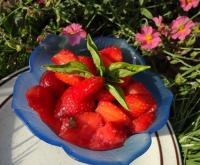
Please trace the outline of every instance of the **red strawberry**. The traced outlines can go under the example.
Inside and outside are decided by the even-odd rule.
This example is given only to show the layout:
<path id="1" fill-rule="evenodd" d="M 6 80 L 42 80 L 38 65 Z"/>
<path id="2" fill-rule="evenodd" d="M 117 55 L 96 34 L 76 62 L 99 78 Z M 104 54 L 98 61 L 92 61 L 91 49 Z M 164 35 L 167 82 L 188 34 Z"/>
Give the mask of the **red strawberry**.
<path id="1" fill-rule="evenodd" d="M 127 136 L 126 132 L 123 131 L 118 129 L 113 125 L 110 123 L 106 123 L 106 125 L 98 129 L 94 135 L 91 139 L 90 141 L 89 148 L 93 150 L 107 150 L 115 148 L 122 146 L 127 137 Z"/>
<path id="2" fill-rule="evenodd" d="M 55 74 L 56 78 L 57 78 L 63 82 L 69 85 L 74 85 L 79 84 L 82 80 L 83 82 L 84 78 L 77 75 L 70 74 L 64 73 L 60 73 L 56 72 Z"/>
<path id="3" fill-rule="evenodd" d="M 72 129 L 68 129 L 67 131 L 64 132 L 62 132 L 58 135 L 63 139 L 66 140 L 66 141 L 79 146 L 82 147 L 87 148 L 88 146 L 88 142 L 83 139 L 82 140 L 82 136 L 80 136 L 80 130 L 76 128 Z"/>
<path id="4" fill-rule="evenodd" d="M 98 128 L 102 127 L 104 123 L 102 118 L 98 113 L 92 112 L 84 112 L 77 116 L 74 122 L 76 122 L 75 126 L 72 122 L 72 120 L 70 124 L 70 119 L 68 118 L 64 119 L 63 122 L 59 136 L 68 141 L 79 146 L 87 147 L 88 149 L 88 145 L 91 138 Z M 72 125 L 71 127 L 69 126 Z"/>
<path id="5" fill-rule="evenodd" d="M 128 76 L 121 79 L 124 81 L 124 82 L 120 84 L 117 84 L 122 88 L 126 88 L 131 80 L 132 80 L 132 77 L 130 76 Z"/>
<path id="6" fill-rule="evenodd" d="M 110 93 L 107 89 L 104 88 L 100 90 L 96 95 L 96 99 L 99 101 L 113 101 L 115 99 L 113 95 L 111 94 Z"/>
<path id="7" fill-rule="evenodd" d="M 151 95 L 133 94 L 135 95 L 129 95 L 125 97 L 126 102 L 128 105 L 131 111 L 130 113 L 133 118 L 136 118 L 144 113 L 148 111 L 150 112 L 151 110 L 151 112 L 155 111 L 157 107 L 156 103 L 154 99 Z"/>
<path id="8" fill-rule="evenodd" d="M 103 60 L 103 63 L 106 67 L 113 63 L 113 61 L 106 56 L 101 55 L 101 53 L 100 51 L 100 55 L 102 62 Z"/>
<path id="9" fill-rule="evenodd" d="M 121 126 L 128 125 L 130 124 L 130 120 L 128 116 L 118 107 L 114 104 L 110 102 L 106 101 L 100 101 L 95 111 L 99 113 L 103 117 L 106 122 L 111 122 L 115 124 L 116 125 Z"/>
<path id="10" fill-rule="evenodd" d="M 126 95 L 133 94 L 146 94 L 151 95 L 151 94 L 148 89 L 144 86 L 145 85 L 140 82 L 133 80 L 132 80 L 127 87 L 125 91 Z"/>
<path id="11" fill-rule="evenodd" d="M 78 56 L 78 60 L 86 65 L 91 73 L 95 75 L 96 75 L 97 71 L 96 72 L 96 68 L 93 62 L 92 58 L 84 56 Z"/>
<path id="12" fill-rule="evenodd" d="M 106 58 L 113 62 L 119 62 L 123 60 L 122 53 L 121 49 L 117 47 L 112 46 L 110 47 L 105 48 L 100 51 L 100 55 L 103 61 L 104 58 Z"/>
<path id="13" fill-rule="evenodd" d="M 36 86 L 34 86 L 27 90 L 29 91 L 26 92 L 26 96 L 29 106 L 39 113 L 44 111 L 49 112 L 53 112 L 55 105 L 55 99 L 52 93 L 48 89 L 38 85 Z"/>
<path id="14" fill-rule="evenodd" d="M 66 96 L 65 98 L 63 97 L 59 100 L 55 110 L 55 112 L 54 114 L 56 118 L 65 117 L 68 115 L 69 116 L 76 116 L 76 115 L 86 111 L 93 111 L 95 108 L 95 102 L 93 100 L 77 101 L 74 99 L 72 95 L 64 95 Z"/>
<path id="15" fill-rule="evenodd" d="M 89 141 L 98 128 L 102 127 L 104 124 L 103 117 L 102 119 L 101 115 L 95 112 L 84 112 L 77 116 L 76 121 L 77 121 L 77 125 L 80 130 L 80 133 L 82 137 L 80 138 L 84 139 L 89 142 Z"/>
<path id="16" fill-rule="evenodd" d="M 61 50 L 57 53 L 51 58 L 51 61 L 56 64 L 61 64 L 59 65 L 64 64 L 65 64 L 71 61 L 78 61 L 78 59 L 76 55 L 74 53 L 67 49 L 63 49 Z"/>
<path id="17" fill-rule="evenodd" d="M 50 71 L 46 71 L 48 72 L 45 72 L 42 76 L 40 80 L 40 86 L 42 86 L 51 90 L 54 96 L 55 94 L 58 97 L 63 93 L 66 88 L 66 86 L 63 82 L 56 78 L 55 73 Z"/>
<path id="18" fill-rule="evenodd" d="M 42 120 L 43 122 L 44 120 L 44 124 L 45 123 L 57 134 L 58 134 L 60 130 L 61 124 L 60 120 L 55 118 L 54 117 L 52 114 L 53 113 L 49 113 L 44 111 L 45 112 L 40 112 L 39 115 Z"/>
<path id="19" fill-rule="evenodd" d="M 39 115 L 42 120 L 51 128 L 57 133 L 59 132 L 60 127 L 60 123 L 58 120 L 53 117 L 53 112 L 55 105 L 55 101 L 52 93 L 46 88 L 39 86 L 34 86 L 27 91 L 26 96 L 29 106 L 35 110 Z"/>
<path id="20" fill-rule="evenodd" d="M 92 99 L 93 95 L 97 92 L 103 87 L 104 83 L 104 79 L 101 77 L 93 77 L 89 79 L 86 79 L 78 84 L 71 87 L 66 90 L 58 102 L 57 107 L 56 105 L 55 115 L 57 118 L 61 117 L 65 117 L 66 115 L 73 116 L 85 111 L 90 111 L 94 110 L 95 106 L 94 99 Z"/>
<path id="21" fill-rule="evenodd" d="M 144 131 L 148 128 L 149 128 L 150 125 L 154 122 L 155 118 L 155 113 L 153 112 L 148 113 L 150 112 L 146 113 L 137 118 L 132 121 L 132 132 L 135 133 L 139 133 Z"/>
<path id="22" fill-rule="evenodd" d="M 91 130 L 95 130 L 99 128 L 104 125 L 103 119 L 101 115 L 95 112 L 86 112 L 82 113 L 76 117 L 77 121 L 78 128 L 79 127 L 81 127 L 82 128 L 86 126 L 86 127 L 90 127 Z"/>
<path id="23" fill-rule="evenodd" d="M 65 64 L 72 61 L 78 61 L 78 57 L 73 53 L 69 50 L 65 49 L 63 49 L 60 51 L 51 58 L 51 61 L 56 64 L 63 65 L 61 64 Z M 55 75 L 58 79 L 65 83 L 69 85 L 74 85 L 80 83 L 84 78 L 81 77 L 77 75 L 68 74 L 66 73 L 62 73 L 56 72 Z"/>

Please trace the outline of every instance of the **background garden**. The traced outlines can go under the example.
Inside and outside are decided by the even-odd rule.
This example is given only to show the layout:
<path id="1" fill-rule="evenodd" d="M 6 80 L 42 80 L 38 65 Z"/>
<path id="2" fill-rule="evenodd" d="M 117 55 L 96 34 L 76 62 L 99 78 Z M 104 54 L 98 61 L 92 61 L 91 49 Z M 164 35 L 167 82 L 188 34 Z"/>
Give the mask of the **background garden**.
<path id="1" fill-rule="evenodd" d="M 200 165 L 200 0 L 161 0 L 157 1 L 151 0 L 86 0 L 20 0 L 0 1 L 0 79 L 20 68 L 28 65 L 28 59 L 31 52 L 45 36 L 51 33 L 60 35 L 64 35 L 64 28 L 72 23 L 77 23 L 81 24 L 83 29 L 93 37 L 102 35 L 105 36 L 112 36 L 125 39 L 131 45 L 140 51 L 143 56 L 154 72 L 158 73 L 168 87 L 173 91 L 174 97 L 170 120 L 172 124 L 179 142 L 182 154 L 184 164 L 191 165 Z"/>

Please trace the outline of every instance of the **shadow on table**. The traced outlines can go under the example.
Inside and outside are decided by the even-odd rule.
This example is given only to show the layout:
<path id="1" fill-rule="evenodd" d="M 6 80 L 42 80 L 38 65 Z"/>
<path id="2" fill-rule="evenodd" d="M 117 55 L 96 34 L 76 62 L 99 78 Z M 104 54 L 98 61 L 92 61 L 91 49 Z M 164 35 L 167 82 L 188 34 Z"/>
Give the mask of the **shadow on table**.
<path id="1" fill-rule="evenodd" d="M 25 135 L 26 131 L 22 131 L 22 129 L 26 129 L 25 128 L 22 122 L 20 122 L 16 123 L 16 120 L 17 116 L 11 110 L 10 106 L 11 100 L 9 100 L 1 107 L 0 112 L 0 165 L 16 165 L 21 164 L 22 161 L 23 163 L 23 159 L 33 152 L 36 148 L 34 146 L 39 142 L 33 141 L 30 144 L 30 141 L 35 137 L 32 135 L 27 138 L 27 135 Z"/>

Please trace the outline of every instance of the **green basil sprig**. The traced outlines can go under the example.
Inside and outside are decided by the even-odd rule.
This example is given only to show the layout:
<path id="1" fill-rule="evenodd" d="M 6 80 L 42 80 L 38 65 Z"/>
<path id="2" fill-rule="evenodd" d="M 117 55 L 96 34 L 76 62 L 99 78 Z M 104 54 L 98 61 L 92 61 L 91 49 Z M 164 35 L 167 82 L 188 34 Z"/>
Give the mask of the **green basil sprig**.
<path id="1" fill-rule="evenodd" d="M 121 105 L 123 107 L 127 110 L 129 110 L 129 108 L 125 100 L 124 94 L 122 89 L 115 85 L 112 84 L 116 83 L 122 83 L 124 82 L 122 78 L 129 76 L 132 76 L 139 72 L 143 71 L 150 68 L 150 66 L 147 66 L 135 65 L 124 62 L 117 62 L 113 63 L 108 67 L 106 69 L 101 58 L 100 57 L 97 47 L 92 39 L 88 33 L 87 38 L 87 47 L 91 55 L 96 68 L 99 73 L 99 76 L 104 77 L 106 81 L 105 86 L 107 89 L 115 98 Z M 71 74 L 76 74 L 82 77 L 89 78 L 93 76 L 94 76 L 91 72 L 90 74 L 88 67 L 84 64 L 80 62 L 76 61 L 73 61 L 63 65 L 44 65 L 44 67 L 48 70 L 56 72 L 66 73 Z"/>
<path id="2" fill-rule="evenodd" d="M 66 64 L 62 65 L 50 65 L 48 64 L 44 65 L 45 68 L 50 71 L 57 72 L 72 74 L 77 74 L 82 77 L 89 78 L 93 76 L 93 74 L 89 72 L 88 67 L 84 64 L 80 62 L 76 61 L 71 61 Z"/>
<path id="3" fill-rule="evenodd" d="M 98 50 L 90 35 L 88 33 L 87 38 L 87 47 L 92 57 L 92 58 L 97 70 L 99 71 L 101 77 L 102 76 L 103 76 L 105 72 L 105 66 L 104 66 L 102 61 L 99 55 Z"/>
<path id="4" fill-rule="evenodd" d="M 132 76 L 140 72 L 150 68 L 150 66 L 136 65 L 131 64 L 124 62 L 114 62 L 116 63 L 112 63 L 107 69 L 108 75 L 111 75 L 111 77 L 115 77 L 117 79 L 129 76 Z"/>
<path id="5" fill-rule="evenodd" d="M 129 108 L 125 100 L 124 94 L 122 89 L 119 87 L 113 85 L 109 83 L 106 83 L 105 86 L 106 88 L 115 98 L 122 106 L 123 107 L 127 110 L 129 110 Z"/>

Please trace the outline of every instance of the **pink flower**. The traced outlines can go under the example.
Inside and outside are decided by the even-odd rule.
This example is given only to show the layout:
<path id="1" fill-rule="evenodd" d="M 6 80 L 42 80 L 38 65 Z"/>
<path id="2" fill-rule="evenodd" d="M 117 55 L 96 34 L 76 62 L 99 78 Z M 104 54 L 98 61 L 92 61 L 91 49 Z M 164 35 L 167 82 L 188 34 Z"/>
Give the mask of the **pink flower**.
<path id="1" fill-rule="evenodd" d="M 43 35 L 39 35 L 38 37 L 37 35 L 36 41 L 40 43 L 44 38 L 44 36 Z"/>
<path id="2" fill-rule="evenodd" d="M 158 31 L 163 35 L 167 37 L 169 32 L 168 31 L 168 27 L 161 21 L 163 21 L 163 17 L 161 16 L 157 16 L 159 17 L 155 17 L 152 19 L 158 28 Z"/>
<path id="3" fill-rule="evenodd" d="M 192 7 L 195 8 L 199 5 L 200 0 L 179 0 L 182 8 L 183 8 L 184 11 L 189 11 Z"/>
<path id="4" fill-rule="evenodd" d="M 186 37 L 187 36 L 190 34 L 192 29 L 195 24 L 186 16 L 180 16 L 178 17 L 174 20 L 172 22 L 170 26 L 171 33 L 171 37 L 174 39 L 184 40 Z"/>
<path id="5" fill-rule="evenodd" d="M 165 24 L 162 23 L 163 19 L 163 17 L 161 16 L 157 16 L 159 17 L 153 17 L 153 19 L 152 19 L 156 25 L 158 27 Z"/>
<path id="6" fill-rule="evenodd" d="M 69 37 L 69 43 L 73 46 L 79 44 L 81 39 L 86 37 L 86 32 L 83 30 L 81 25 L 76 23 L 73 23 L 69 25 L 64 28 L 62 34 L 68 37 Z"/>
<path id="7" fill-rule="evenodd" d="M 145 25 L 145 27 L 144 25 L 141 29 L 141 33 L 137 33 L 135 37 L 136 41 L 140 43 L 142 49 L 148 50 L 152 50 L 151 49 L 155 48 L 161 43 L 160 34 L 157 32 L 150 26 Z"/>

